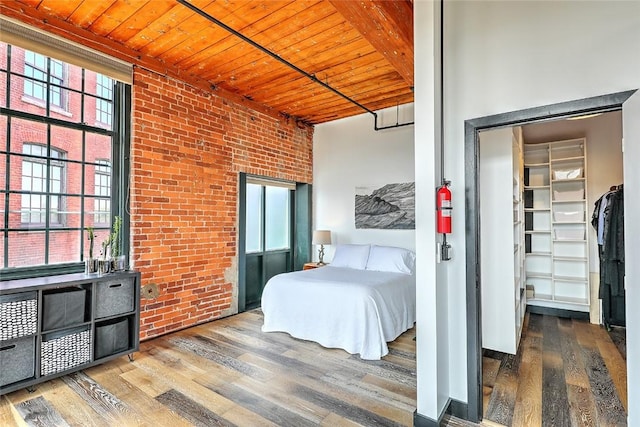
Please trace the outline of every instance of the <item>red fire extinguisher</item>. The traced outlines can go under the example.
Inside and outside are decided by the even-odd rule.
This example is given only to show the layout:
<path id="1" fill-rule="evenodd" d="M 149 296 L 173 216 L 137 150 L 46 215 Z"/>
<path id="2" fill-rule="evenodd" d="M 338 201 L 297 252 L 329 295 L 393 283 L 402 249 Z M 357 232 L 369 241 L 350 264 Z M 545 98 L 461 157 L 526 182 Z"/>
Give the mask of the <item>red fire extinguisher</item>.
<path id="1" fill-rule="evenodd" d="M 438 188 L 437 193 L 436 207 L 437 213 L 437 232 L 443 234 L 450 234 L 452 230 L 452 205 L 451 201 L 452 197 L 451 192 L 449 189 L 450 181 L 444 181 L 444 185 Z"/>

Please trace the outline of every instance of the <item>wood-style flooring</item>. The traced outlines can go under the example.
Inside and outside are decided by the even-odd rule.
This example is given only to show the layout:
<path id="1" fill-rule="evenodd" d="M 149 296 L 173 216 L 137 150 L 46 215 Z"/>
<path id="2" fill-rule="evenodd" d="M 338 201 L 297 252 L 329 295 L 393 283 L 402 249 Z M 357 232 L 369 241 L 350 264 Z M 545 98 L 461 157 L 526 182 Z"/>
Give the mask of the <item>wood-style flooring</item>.
<path id="1" fill-rule="evenodd" d="M 487 351 L 483 360 L 484 419 L 506 426 L 626 426 L 627 412 L 627 376 L 625 359 L 604 328 L 582 321 L 528 313 L 517 356 Z"/>
<path id="2" fill-rule="evenodd" d="M 407 331 L 390 345 L 390 354 L 380 361 L 364 361 L 341 350 L 326 349 L 315 343 L 294 339 L 283 333 L 261 333 L 262 315 L 258 309 L 151 340 L 143 343 L 133 362 L 124 357 L 108 363 L 38 385 L 33 393 L 22 390 L 0 397 L 0 426 L 191 426 L 405 426 L 413 425 L 413 414 L 416 408 L 416 393 L 415 330 Z"/>
<path id="3" fill-rule="evenodd" d="M 39 385 L 33 393 L 22 390 L 0 397 L 0 426 L 171 426 L 411 426 L 416 405 L 415 330 L 407 331 L 390 345 L 390 354 L 380 361 L 364 361 L 341 350 L 326 349 L 313 342 L 297 340 L 283 333 L 261 333 L 262 315 L 258 309 L 141 343 L 133 364 L 126 357 Z M 626 364 L 617 347 L 603 328 L 585 322 L 528 313 L 518 355 L 514 356 L 488 352 L 483 363 L 485 425 L 528 426 L 621 426 L 626 424 Z M 444 426 L 470 426 L 474 424 L 445 415 Z"/>

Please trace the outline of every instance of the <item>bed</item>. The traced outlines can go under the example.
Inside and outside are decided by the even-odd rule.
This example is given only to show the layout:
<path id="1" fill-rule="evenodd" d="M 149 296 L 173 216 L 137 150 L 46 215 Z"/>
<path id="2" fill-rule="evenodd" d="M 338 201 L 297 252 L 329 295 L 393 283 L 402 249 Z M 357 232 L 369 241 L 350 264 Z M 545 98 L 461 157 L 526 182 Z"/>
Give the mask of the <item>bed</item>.
<path id="1" fill-rule="evenodd" d="M 262 310 L 264 314 L 264 323 L 262 328 L 263 332 L 285 332 L 296 338 L 314 341 L 328 348 L 341 348 L 352 354 L 359 354 L 362 359 L 377 360 L 389 353 L 387 343 L 395 340 L 400 334 L 413 327 L 415 320 L 415 276 L 414 272 L 415 254 L 405 249 L 371 245 L 339 245 L 331 264 L 320 268 L 280 274 L 270 279 L 264 289 L 262 297 Z M 358 251 L 358 257 L 353 256 Z"/>

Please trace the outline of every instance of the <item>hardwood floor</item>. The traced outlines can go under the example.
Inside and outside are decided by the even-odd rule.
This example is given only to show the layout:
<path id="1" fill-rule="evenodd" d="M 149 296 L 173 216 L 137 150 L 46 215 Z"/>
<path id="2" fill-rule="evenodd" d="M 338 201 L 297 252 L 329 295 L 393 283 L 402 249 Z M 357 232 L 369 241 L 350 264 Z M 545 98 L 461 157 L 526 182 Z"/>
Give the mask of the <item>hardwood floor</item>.
<path id="1" fill-rule="evenodd" d="M 627 407 L 627 376 L 625 359 L 604 328 L 582 321 L 528 313 L 518 354 L 514 356 L 485 351 L 483 363 L 484 419 L 508 426 L 626 426 Z"/>
<path id="2" fill-rule="evenodd" d="M 324 349 L 316 343 L 294 339 L 284 333 L 261 333 L 262 313 L 255 310 L 142 343 L 133 363 L 125 357 L 87 370 L 38 385 L 34 393 L 22 390 L 0 397 L 0 426 L 234 426 L 411 426 L 416 405 L 415 330 L 408 331 L 390 345 L 390 354 L 380 361 L 364 361 L 341 350 Z M 617 346 L 603 328 L 580 321 L 528 314 L 518 356 L 488 352 L 483 361 L 485 425 L 530 426 L 620 426 L 626 423 L 626 363 Z M 471 426 L 476 425 L 447 415 L 442 419 L 445 426 Z"/>
<path id="3" fill-rule="evenodd" d="M 380 361 L 364 361 L 341 350 L 327 350 L 315 343 L 293 339 L 285 333 L 261 333 L 262 315 L 258 309 L 142 343 L 133 363 L 125 357 L 87 370 L 38 385 L 34 393 L 22 390 L 0 397 L 0 426 L 198 426 L 388 426 L 409 426 L 413 424 L 413 413 L 416 407 L 415 344 L 415 330 L 409 330 L 390 345 L 390 354 Z"/>

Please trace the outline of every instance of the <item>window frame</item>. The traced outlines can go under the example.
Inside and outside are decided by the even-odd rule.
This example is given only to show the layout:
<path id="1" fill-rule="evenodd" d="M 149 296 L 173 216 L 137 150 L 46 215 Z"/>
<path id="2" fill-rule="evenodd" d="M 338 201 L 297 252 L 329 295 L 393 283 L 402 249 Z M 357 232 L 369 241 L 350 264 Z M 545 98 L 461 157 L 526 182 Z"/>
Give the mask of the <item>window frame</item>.
<path id="1" fill-rule="evenodd" d="M 5 185 L 0 190 L 0 200 L 3 200 L 3 217 L 0 223 L 0 232 L 4 238 L 3 256 L 0 260 L 0 272 L 3 280 L 21 279 L 63 274 L 84 272 L 85 245 L 79 244 L 79 254 L 73 253 L 74 261 L 49 264 L 49 232 L 59 230 L 47 223 L 44 228 L 33 229 L 47 234 L 45 241 L 45 264 L 34 265 L 23 267 L 9 267 L 9 233 L 34 231 L 22 227 L 10 226 L 9 194 L 15 197 L 22 192 L 16 189 L 15 178 L 11 178 L 11 157 L 34 158 L 39 157 L 26 155 L 11 148 L 12 142 L 11 134 L 12 120 L 17 119 L 35 122 L 47 125 L 47 149 L 57 148 L 52 144 L 51 130 L 53 126 L 82 131 L 84 141 L 85 135 L 94 134 L 111 137 L 111 187 L 110 210 L 111 219 L 116 215 L 122 217 L 121 238 L 121 253 L 129 255 L 130 221 L 128 205 L 128 190 L 130 171 L 131 103 L 131 85 L 114 79 L 113 98 L 113 122 L 110 129 L 85 123 L 67 121 L 53 117 L 49 113 L 49 108 L 37 114 L 13 108 L 12 103 L 21 100 L 8 95 L 0 108 L 0 112 L 7 124 L 6 147 L 0 150 L 0 156 L 4 155 L 7 160 Z M 82 199 L 83 208 L 80 212 L 80 224 L 71 228 L 61 226 L 62 230 L 77 232 L 81 243 L 86 237 L 85 221 L 91 214 L 85 207 L 93 208 L 93 196 L 83 184 L 79 194 L 72 194 Z M 11 50 L 13 46 L 0 44 L 1 54 L 6 55 L 6 66 L 0 69 L 0 74 L 5 74 L 7 94 L 11 93 L 12 77 L 25 78 L 21 70 L 12 70 Z M 81 108 L 83 117 L 87 109 L 86 100 L 96 96 L 89 92 L 85 83 L 85 73 L 83 69 L 82 74 L 82 90 L 63 88 L 61 90 L 76 92 L 82 97 Z M 83 183 L 87 174 L 86 165 L 93 164 L 83 156 L 81 160 L 69 159 L 61 160 L 67 164 L 74 163 L 82 165 L 82 177 Z M 103 229 L 110 230 L 111 222 Z M 23 86 L 18 92 L 18 96 L 23 93 Z M 19 87 L 24 85 L 18 81 L 15 85 Z M 46 162 L 51 163 L 51 155 Z M 68 194 L 61 192 L 63 198 Z M 71 173 L 71 168 L 65 174 Z"/>
<path id="2" fill-rule="evenodd" d="M 94 215 L 94 225 L 99 224 L 103 226 L 110 223 L 109 219 L 111 218 L 111 198 L 113 182 L 112 169 L 112 162 L 107 159 L 96 159 L 94 166 Z M 107 186 L 103 186 L 101 181 L 99 184 L 97 179 L 105 176 L 109 177 Z M 98 206 L 102 201 L 106 201 L 109 209 L 107 210 L 98 210 Z M 98 194 L 98 188 L 106 188 L 108 194 Z M 100 221 L 104 215 L 107 215 L 107 221 Z M 110 199 L 104 199 L 107 195 Z M 103 212 L 109 212 L 106 214 Z M 104 170 L 100 168 L 105 168 Z"/>
<path id="3" fill-rule="evenodd" d="M 60 160 L 64 159 L 65 151 L 51 146 L 51 155 L 41 154 L 33 154 L 33 149 L 31 148 L 29 153 L 25 153 L 25 147 L 37 147 L 46 153 L 48 147 L 43 143 L 23 142 L 22 149 L 22 171 L 21 169 L 22 182 L 21 189 L 22 193 L 21 210 L 25 209 L 24 202 L 25 196 L 38 196 L 44 201 L 45 205 L 44 210 L 40 209 L 41 213 L 34 214 L 40 216 L 45 221 L 24 221 L 25 212 L 21 212 L 21 226 L 29 228 L 40 228 L 45 227 L 48 221 L 49 226 L 57 227 L 61 227 L 65 225 L 64 209 L 64 196 L 66 184 L 66 163 Z M 25 163 L 32 163 L 32 171 L 28 177 L 32 179 L 37 178 L 44 181 L 42 191 L 27 190 L 23 188 L 25 176 Z M 60 187 L 59 191 L 55 192 L 50 188 L 53 168 L 60 168 Z M 44 177 L 34 177 L 33 172 L 33 164 L 44 165 Z M 53 211 L 47 207 L 51 202 L 51 197 L 56 197 L 58 208 L 56 214 L 56 220 L 52 220 Z M 29 210 L 26 214 L 31 218 L 33 214 L 31 204 Z M 53 156 L 54 151 L 58 156 Z M 47 211 L 49 218 L 47 222 Z"/>
<path id="4" fill-rule="evenodd" d="M 113 109 L 104 109 L 105 104 L 113 101 L 113 88 L 114 80 L 107 76 L 96 72 L 96 91 L 95 95 L 96 109 L 95 113 L 96 123 L 108 126 L 112 126 L 113 120 Z M 109 86 L 103 84 L 105 79 L 111 85 Z M 102 120 L 105 116 L 108 120 L 106 121 Z"/>
<path id="5" fill-rule="evenodd" d="M 50 106 L 64 111 L 68 111 L 68 97 L 65 87 L 68 77 L 68 69 L 67 64 L 62 61 L 25 49 L 24 62 L 24 74 L 23 95 L 38 102 L 41 102 Z M 34 89 L 37 85 L 42 92 L 42 97 L 34 95 Z M 53 72 L 54 66 L 60 66 L 60 75 Z M 44 63 L 41 68 L 37 63 L 39 59 L 43 59 Z M 27 57 L 33 55 L 34 62 L 28 62 Z M 54 94 L 58 95 L 59 103 L 54 102 Z M 27 93 L 27 85 L 31 86 L 31 93 Z M 42 78 L 38 78 L 35 74 L 42 74 Z"/>

